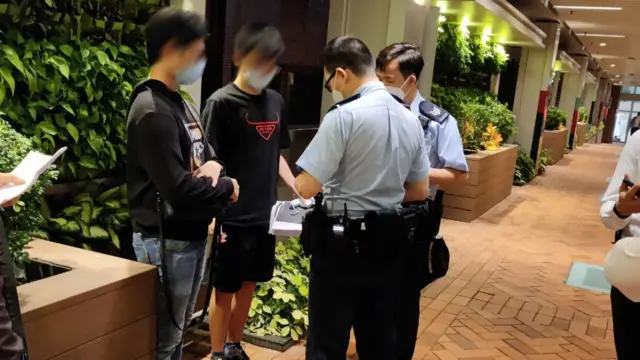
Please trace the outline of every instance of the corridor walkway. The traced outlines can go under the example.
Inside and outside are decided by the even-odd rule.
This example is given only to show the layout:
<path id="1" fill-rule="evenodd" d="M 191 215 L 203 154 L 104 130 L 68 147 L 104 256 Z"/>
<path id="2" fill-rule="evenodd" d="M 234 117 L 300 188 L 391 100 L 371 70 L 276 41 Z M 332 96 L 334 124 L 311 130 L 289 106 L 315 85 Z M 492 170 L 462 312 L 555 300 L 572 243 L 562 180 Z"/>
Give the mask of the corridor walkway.
<path id="1" fill-rule="evenodd" d="M 563 285 L 572 261 L 602 263 L 614 234 L 602 226 L 598 215 L 599 199 L 606 187 L 606 179 L 612 175 L 621 146 L 587 144 L 572 152 L 525 188 L 514 187 L 512 195 L 481 218 L 470 224 L 444 220 L 442 230 L 452 252 L 452 263 L 448 276 L 433 284 L 423 292 L 420 332 L 414 359 L 437 360 L 486 360 L 529 359 L 534 360 L 615 359 L 608 296 L 571 288 Z M 304 359 L 304 349 L 299 345 L 282 354 L 248 345 L 247 351 L 253 360 Z"/>

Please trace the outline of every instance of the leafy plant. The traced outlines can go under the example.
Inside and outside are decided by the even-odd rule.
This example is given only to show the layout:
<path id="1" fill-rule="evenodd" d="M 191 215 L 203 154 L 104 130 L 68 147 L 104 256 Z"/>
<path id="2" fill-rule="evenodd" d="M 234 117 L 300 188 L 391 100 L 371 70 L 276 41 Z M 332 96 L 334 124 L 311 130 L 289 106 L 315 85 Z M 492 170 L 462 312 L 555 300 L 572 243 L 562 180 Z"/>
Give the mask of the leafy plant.
<path id="1" fill-rule="evenodd" d="M 18 203 L 12 207 L 0 209 L 0 212 L 8 234 L 9 248 L 15 262 L 20 265 L 29 259 L 24 250 L 32 235 L 38 234 L 38 230 L 46 226 L 45 221 L 40 212 L 40 205 L 45 188 L 51 185 L 51 181 L 55 179 L 57 175 L 56 170 L 47 170 L 42 174 L 37 182 L 23 195 Z M 34 150 L 33 143 L 26 137 L 17 132 L 2 118 L 4 114 L 0 111 L 0 172 L 11 172 L 29 152 Z"/>
<path id="2" fill-rule="evenodd" d="M 483 140 L 482 144 L 486 150 L 494 151 L 499 149 L 503 139 L 497 128 L 493 124 L 489 124 L 486 130 L 483 134 Z"/>
<path id="3" fill-rule="evenodd" d="M 433 102 L 449 112 L 457 119 L 462 116 L 462 105 L 473 103 L 480 104 L 488 104 L 495 100 L 495 96 L 486 91 L 475 88 L 470 88 L 450 86 L 441 86 L 437 84 L 433 84 L 432 87 L 431 98 Z"/>
<path id="4" fill-rule="evenodd" d="M 578 121 L 581 123 L 586 123 L 588 119 L 588 115 L 587 111 L 585 107 L 580 107 L 579 110 L 578 117 Z"/>
<path id="5" fill-rule="evenodd" d="M 122 185 L 107 190 L 99 194 L 94 194 L 87 192 L 77 195 L 71 205 L 64 208 L 54 217 L 49 217 L 49 211 L 43 203 L 43 212 L 48 218 L 51 231 L 56 233 L 62 238 L 71 243 L 83 242 L 83 239 L 95 241 L 111 241 L 116 248 L 120 249 L 120 242 L 117 232 L 129 222 L 129 211 L 127 205 L 126 186 Z"/>
<path id="6" fill-rule="evenodd" d="M 128 98 L 134 84 L 147 74 L 146 61 L 142 52 L 123 45 L 118 46 L 107 42 L 95 46 L 87 41 L 70 41 L 63 39 L 42 40 L 26 39 L 17 31 L 9 31 L 1 40 L 0 51 L 3 55 L 0 59 L 0 102 L 10 121 L 21 132 L 30 137 L 37 148 L 45 152 L 51 152 L 63 146 L 69 147 L 60 169 L 62 178 L 91 178 L 117 168 L 126 151 L 126 122 L 125 117 Z"/>
<path id="7" fill-rule="evenodd" d="M 516 168 L 514 174 L 513 184 L 517 186 L 522 186 L 526 184 L 532 180 L 535 175 L 535 163 L 528 154 L 522 150 L 519 150 L 517 159 L 516 164 Z"/>
<path id="8" fill-rule="evenodd" d="M 444 85 L 462 85 L 482 88 L 486 86 L 491 76 L 498 74 L 505 68 L 508 59 L 508 55 L 503 47 L 493 41 L 489 35 L 471 35 L 465 23 L 457 24 L 445 22 L 440 25 L 436 52 L 434 76 L 435 82 Z"/>
<path id="9" fill-rule="evenodd" d="M 515 114 L 504 104 L 491 97 L 491 100 L 487 102 L 487 111 L 491 114 L 491 118 L 490 122 L 495 126 L 504 140 L 507 140 L 513 137 L 517 133 L 516 118 Z"/>
<path id="10" fill-rule="evenodd" d="M 592 138 L 597 135 L 597 127 L 593 125 L 589 125 L 589 127 L 586 133 L 585 138 L 586 141 L 591 139 Z"/>
<path id="11" fill-rule="evenodd" d="M 564 111 L 556 107 L 549 107 L 547 111 L 547 117 L 545 123 L 545 130 L 559 130 L 563 129 L 566 124 L 568 116 Z"/>
<path id="12" fill-rule="evenodd" d="M 546 168 L 550 165 L 552 160 L 549 152 L 547 149 L 543 149 L 540 153 L 540 159 L 538 171 L 538 174 L 542 174 L 546 172 Z"/>
<path id="13" fill-rule="evenodd" d="M 471 65 L 472 52 L 468 40 L 468 35 L 458 24 L 448 23 L 441 24 L 440 33 L 439 32 L 436 51 L 434 73 L 442 77 L 450 78 L 454 78 L 469 72 Z"/>
<path id="14" fill-rule="evenodd" d="M 252 302 L 247 325 L 248 330 L 261 336 L 270 335 L 289 337 L 296 341 L 303 335 L 308 326 L 308 303 L 310 260 L 303 256 L 302 246 L 297 238 L 292 237 L 285 243 L 281 242 L 276 245 L 276 261 L 273 279 L 268 282 L 259 284 Z"/>

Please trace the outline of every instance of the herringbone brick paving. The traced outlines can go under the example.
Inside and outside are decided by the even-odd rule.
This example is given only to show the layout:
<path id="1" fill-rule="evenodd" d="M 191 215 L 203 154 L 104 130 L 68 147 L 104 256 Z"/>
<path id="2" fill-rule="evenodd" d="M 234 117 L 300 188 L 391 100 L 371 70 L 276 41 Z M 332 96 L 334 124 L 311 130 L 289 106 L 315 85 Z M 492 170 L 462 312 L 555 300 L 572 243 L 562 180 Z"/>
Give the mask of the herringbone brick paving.
<path id="1" fill-rule="evenodd" d="M 564 282 L 572 260 L 601 264 L 614 234 L 601 225 L 598 214 L 599 199 L 606 187 L 606 179 L 612 175 L 621 147 L 613 145 L 598 145 L 586 144 L 567 156 L 527 186 L 513 189 L 512 195 L 479 219 L 470 224 L 444 220 L 441 230 L 451 250 L 451 267 L 447 276 L 428 287 L 422 294 L 420 326 L 414 359 L 429 360 L 526 360 L 615 359 L 609 301 L 608 296 L 564 286 Z M 300 345 L 282 353 L 247 345 L 246 350 L 253 360 L 304 359 L 304 347 Z"/>

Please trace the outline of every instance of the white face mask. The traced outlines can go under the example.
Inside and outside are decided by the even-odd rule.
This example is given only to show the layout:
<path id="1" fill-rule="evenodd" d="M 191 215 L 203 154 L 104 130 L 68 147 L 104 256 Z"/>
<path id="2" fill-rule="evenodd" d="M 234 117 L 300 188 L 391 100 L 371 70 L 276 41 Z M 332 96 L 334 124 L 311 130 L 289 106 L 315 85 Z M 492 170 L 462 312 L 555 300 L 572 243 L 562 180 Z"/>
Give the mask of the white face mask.
<path id="1" fill-rule="evenodd" d="M 275 68 L 269 73 L 265 75 L 260 70 L 254 69 L 247 70 L 244 76 L 248 84 L 253 88 L 257 90 L 262 90 L 268 86 L 275 76 L 277 74 L 278 68 Z"/>
<path id="2" fill-rule="evenodd" d="M 337 103 L 345 99 L 341 92 L 337 91 L 335 87 L 335 82 L 336 78 L 334 75 L 334 85 L 333 89 L 334 89 L 331 94 L 334 101 L 335 102 Z"/>
<path id="3" fill-rule="evenodd" d="M 402 100 L 404 100 L 406 95 L 403 89 L 402 89 L 406 84 L 408 82 L 409 78 L 407 78 L 401 87 L 387 86 L 386 87 L 389 93 L 401 99 Z"/>

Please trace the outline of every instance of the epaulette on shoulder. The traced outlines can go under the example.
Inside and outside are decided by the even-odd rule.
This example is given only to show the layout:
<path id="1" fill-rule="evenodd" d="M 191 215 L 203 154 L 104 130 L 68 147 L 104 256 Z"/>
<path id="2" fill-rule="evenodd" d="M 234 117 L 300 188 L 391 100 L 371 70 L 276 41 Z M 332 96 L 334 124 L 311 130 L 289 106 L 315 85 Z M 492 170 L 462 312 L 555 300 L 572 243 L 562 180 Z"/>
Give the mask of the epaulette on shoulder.
<path id="1" fill-rule="evenodd" d="M 403 101 L 402 99 L 397 96 L 393 94 L 391 94 L 392 97 L 406 108 L 410 110 L 410 106 Z"/>
<path id="2" fill-rule="evenodd" d="M 442 124 L 450 117 L 450 113 L 443 109 L 430 102 L 426 101 L 422 101 L 419 105 L 419 110 L 420 114 L 427 118 L 440 124 Z"/>
<path id="3" fill-rule="evenodd" d="M 360 94 L 356 94 L 339 102 L 330 107 L 328 111 L 326 112 L 329 112 L 339 107 L 347 104 L 356 100 L 360 98 L 361 95 Z"/>

